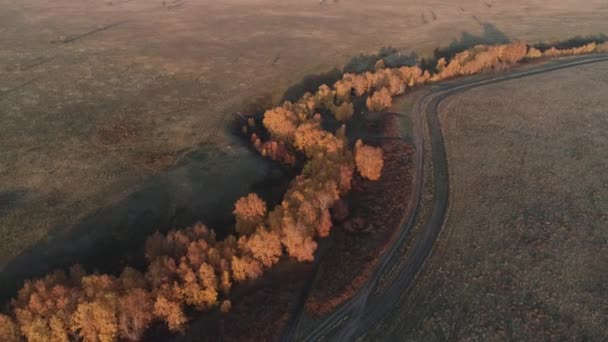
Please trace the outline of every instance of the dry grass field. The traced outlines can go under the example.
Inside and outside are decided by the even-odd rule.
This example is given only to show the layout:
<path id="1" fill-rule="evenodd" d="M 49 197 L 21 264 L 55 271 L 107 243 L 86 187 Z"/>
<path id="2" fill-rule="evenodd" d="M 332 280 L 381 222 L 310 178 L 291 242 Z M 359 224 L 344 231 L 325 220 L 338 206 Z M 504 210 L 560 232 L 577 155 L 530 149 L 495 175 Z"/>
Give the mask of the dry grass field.
<path id="1" fill-rule="evenodd" d="M 508 39 L 553 40 L 608 32 L 608 7 L 604 0 L 574 1 L 472 1 L 357 1 L 259 0 L 207 1 L 169 0 L 107 0 L 103 1 L 43 0 L 0 0 L 0 237 L 0 298 L 10 295 L 24 278 L 79 261 L 99 266 L 99 260 L 121 259 L 124 252 L 140 245 L 143 238 L 155 229 L 191 224 L 196 218 L 219 222 L 227 216 L 234 201 L 271 175 L 281 175 L 229 135 L 230 114 L 256 101 L 266 104 L 293 96 L 317 79 L 330 79 L 357 54 L 372 54 L 388 44 L 407 52 L 429 53 L 436 47 L 453 43 L 501 42 Z M 368 60 L 362 56 L 350 64 L 351 68 Z"/>
<path id="2" fill-rule="evenodd" d="M 440 107 L 440 116 L 444 129 L 450 174 L 451 199 L 446 224 L 422 273 L 410 294 L 370 337 L 385 339 L 387 335 L 414 340 L 524 341 L 603 340 L 608 336 L 608 187 L 608 142 L 606 109 L 608 105 L 608 62 L 572 68 L 469 90 L 447 99 Z"/>

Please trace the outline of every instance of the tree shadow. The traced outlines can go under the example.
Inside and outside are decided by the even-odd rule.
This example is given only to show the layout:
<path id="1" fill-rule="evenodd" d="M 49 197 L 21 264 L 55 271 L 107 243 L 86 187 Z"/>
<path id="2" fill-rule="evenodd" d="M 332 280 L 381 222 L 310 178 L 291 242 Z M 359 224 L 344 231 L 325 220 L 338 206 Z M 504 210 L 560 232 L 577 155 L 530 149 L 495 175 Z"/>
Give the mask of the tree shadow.
<path id="1" fill-rule="evenodd" d="M 386 67 L 394 68 L 404 66 L 410 66 L 416 64 L 418 60 L 418 55 L 412 51 L 408 54 L 389 46 L 385 47 L 382 47 L 377 54 L 360 54 L 352 58 L 345 66 L 343 70 L 344 73 L 360 73 L 368 71 L 373 71 L 377 61 L 382 60 Z"/>
<path id="2" fill-rule="evenodd" d="M 15 207 L 28 195 L 29 191 L 22 189 L 11 191 L 0 191 L 0 217 Z"/>
<path id="3" fill-rule="evenodd" d="M 75 263 L 80 263 L 89 271 L 97 271 L 116 274 L 126 265 L 145 269 L 144 250 L 145 239 L 156 231 L 165 232 L 172 228 L 181 228 L 200 221 L 215 229 L 220 238 L 230 233 L 234 222 L 232 212 L 235 200 L 254 190 L 271 206 L 279 202 L 291 175 L 278 165 L 242 147 L 234 153 L 222 154 L 213 147 L 206 146 L 184 158 L 184 162 L 164 174 L 153 177 L 121 201 L 109 207 L 100 209 L 71 227 L 61 226 L 51 230 L 47 238 L 37 243 L 3 265 L 0 271 L 0 303 L 4 303 L 16 293 L 26 279 L 40 277 L 57 268 L 65 269 Z"/>
<path id="4" fill-rule="evenodd" d="M 418 60 L 418 55 L 413 52 L 406 54 L 390 46 L 388 47 L 383 47 L 375 54 L 360 54 L 351 58 L 345 65 L 343 69 L 334 68 L 330 71 L 318 74 L 311 74 L 306 76 L 299 82 L 289 87 L 282 97 L 281 102 L 286 101 L 296 101 L 307 92 L 315 93 L 319 87 L 324 84 L 331 86 L 337 81 L 341 79 L 344 73 L 361 73 L 367 71 L 372 71 L 377 61 L 382 59 L 387 67 L 392 67 L 390 68 L 415 65 Z"/>
<path id="5" fill-rule="evenodd" d="M 466 31 L 462 31 L 460 39 L 454 40 L 446 47 L 440 47 L 435 49 L 432 56 L 420 60 L 420 64 L 422 68 L 431 71 L 436 72 L 435 68 L 438 60 L 444 58 L 448 60 L 458 53 L 478 45 L 483 44 L 487 45 L 492 44 L 506 44 L 512 41 L 510 39 L 506 34 L 491 23 L 478 22 L 483 28 L 483 32 L 479 35 L 472 34 Z"/>
<path id="6" fill-rule="evenodd" d="M 360 54 L 353 57 L 347 62 L 342 70 L 335 68 L 325 73 L 307 75 L 299 82 L 290 87 L 283 95 L 281 102 L 286 101 L 297 101 L 305 92 L 316 92 L 319 86 L 324 84 L 331 85 L 340 79 L 344 73 L 362 73 L 368 71 L 373 71 L 377 61 L 382 60 L 386 67 L 392 68 L 420 64 L 422 67 L 434 70 L 437 60 L 443 57 L 449 59 L 457 53 L 480 44 L 502 44 L 510 42 L 510 40 L 505 33 L 500 30 L 493 24 L 479 22 L 483 29 L 482 35 L 475 35 L 468 32 L 462 32 L 461 38 L 452 42 L 446 47 L 435 49 L 432 57 L 423 59 L 415 52 L 411 51 L 405 52 L 390 46 L 382 47 L 376 54 Z"/>
<path id="7" fill-rule="evenodd" d="M 300 82 L 289 87 L 282 97 L 282 102 L 287 101 L 295 101 L 299 99 L 304 93 L 309 92 L 316 92 L 319 86 L 324 84 L 331 85 L 341 78 L 342 73 L 339 69 L 335 68 L 325 73 L 306 75 Z"/>
<path id="8" fill-rule="evenodd" d="M 578 36 L 571 38 L 567 40 L 550 42 L 542 42 L 532 45 L 536 48 L 542 51 L 544 51 L 552 47 L 556 47 L 558 49 L 567 49 L 582 46 L 594 42 L 600 44 L 608 41 L 608 36 L 601 34 L 596 35 L 582 36 Z"/>

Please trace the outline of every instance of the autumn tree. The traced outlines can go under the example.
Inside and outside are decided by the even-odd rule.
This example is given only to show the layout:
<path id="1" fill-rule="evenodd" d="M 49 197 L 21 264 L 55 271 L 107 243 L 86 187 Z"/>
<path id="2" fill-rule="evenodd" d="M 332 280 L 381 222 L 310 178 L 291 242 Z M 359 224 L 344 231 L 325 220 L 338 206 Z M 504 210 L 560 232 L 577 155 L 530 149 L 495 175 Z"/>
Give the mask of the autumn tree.
<path id="1" fill-rule="evenodd" d="M 342 79 L 334 83 L 334 87 L 336 94 L 336 99 L 340 102 L 344 103 L 345 102 L 350 102 L 353 89 L 353 81 L 354 75 L 347 73 L 343 75 Z"/>
<path id="2" fill-rule="evenodd" d="M 183 259 L 179 265 L 177 273 L 178 277 L 178 281 L 179 293 L 185 304 L 191 305 L 200 311 L 209 309 L 217 304 L 218 294 L 218 283 L 216 274 L 212 266 L 206 263 L 201 264 L 198 269 L 194 269 Z"/>
<path id="3" fill-rule="evenodd" d="M 154 318 L 153 313 L 153 301 L 151 293 L 141 288 L 134 287 L 130 289 L 123 295 L 119 297 L 117 315 L 119 336 L 124 339 L 134 341 L 140 341 L 145 330 L 150 324 Z"/>
<path id="4" fill-rule="evenodd" d="M 352 85 L 354 92 L 356 96 L 363 96 L 366 92 L 370 90 L 370 84 L 369 84 L 365 75 L 361 75 L 357 74 L 358 75 L 352 75 Z M 345 78 L 348 74 L 345 74 Z"/>
<path id="5" fill-rule="evenodd" d="M 336 91 L 332 89 L 328 86 L 324 84 L 319 87 L 317 93 L 313 96 L 316 103 L 316 107 L 324 109 L 331 109 L 334 104 L 334 100 L 336 95 Z"/>
<path id="6" fill-rule="evenodd" d="M 525 56 L 525 57 L 530 59 L 543 57 L 542 56 L 542 52 L 536 48 L 534 47 L 530 47 L 527 52 Z"/>
<path id="7" fill-rule="evenodd" d="M 563 49 L 559 49 L 555 47 L 548 49 L 543 52 L 543 56 L 555 57 L 559 56 L 585 54 L 594 52 L 597 48 L 597 43 L 593 42 L 589 43 L 581 46 Z"/>
<path id="8" fill-rule="evenodd" d="M 393 96 L 399 95 L 404 93 L 407 85 L 404 81 L 400 76 L 397 71 L 388 69 L 386 69 L 385 72 L 387 81 L 386 86 L 389 91 L 389 93 Z"/>
<path id="9" fill-rule="evenodd" d="M 318 122 L 308 122 L 301 125 L 298 128 L 295 134 L 295 140 L 294 144 L 297 149 L 305 153 L 307 156 L 312 157 L 318 153 L 329 153 L 336 154 L 344 148 L 344 141 L 338 139 L 332 134 L 322 129 Z"/>
<path id="10" fill-rule="evenodd" d="M 276 107 L 264 113 L 263 125 L 272 136 L 280 140 L 287 141 L 292 139 L 297 127 L 297 118 L 294 112 L 291 111 L 282 107 Z"/>
<path id="11" fill-rule="evenodd" d="M 377 180 L 380 178 L 383 166 L 383 154 L 381 149 L 379 148 L 366 145 L 359 139 L 355 145 L 355 161 L 357 169 L 362 176 L 370 180 Z"/>
<path id="12" fill-rule="evenodd" d="M 231 268 L 233 277 L 236 281 L 240 282 L 244 281 L 248 279 L 254 279 L 258 277 L 263 273 L 262 264 L 251 256 L 247 255 L 241 257 L 233 256 L 231 262 Z"/>
<path id="13" fill-rule="evenodd" d="M 32 281 L 27 281 L 19 292 L 16 299 L 12 301 L 14 312 L 22 334 L 30 341 L 46 341 L 50 340 L 61 341 L 67 341 L 69 332 L 68 330 L 70 318 L 76 307 L 79 292 L 69 286 L 69 279 L 63 271 L 55 271 L 40 279 Z"/>
<path id="14" fill-rule="evenodd" d="M 515 42 L 510 44 L 487 46 L 489 45 L 478 45 L 454 55 L 448 63 L 444 57 L 438 60 L 436 68 L 438 72 L 430 80 L 437 81 L 462 75 L 470 75 L 490 70 L 503 70 L 516 63 L 531 53 L 527 48 L 526 44 L 519 42 Z"/>
<path id="15" fill-rule="evenodd" d="M 302 223 L 293 218 L 288 215 L 283 225 L 281 242 L 286 248 L 290 256 L 294 257 L 299 261 L 311 261 L 314 259 L 313 254 L 317 247 L 317 243 L 313 240 L 313 236 L 309 233 L 307 233 L 305 227 L 302 226 Z"/>
<path id="16" fill-rule="evenodd" d="M 354 107 L 352 103 L 348 102 L 345 102 L 341 104 L 342 105 L 332 107 L 332 113 L 335 117 L 336 119 L 340 121 L 345 122 L 351 119 L 354 113 Z"/>
<path id="17" fill-rule="evenodd" d="M 259 226 L 255 233 L 248 237 L 241 237 L 239 240 L 239 245 L 241 249 L 251 253 L 253 257 L 265 267 L 269 267 L 278 262 L 279 258 L 282 254 L 282 249 L 280 239 L 280 237 L 277 232 L 269 230 L 262 226 Z"/>
<path id="18" fill-rule="evenodd" d="M 400 67 L 397 71 L 403 81 L 407 86 L 411 88 L 418 84 L 422 84 L 426 82 L 430 78 L 430 74 L 427 70 L 423 71 L 420 67 L 416 65 L 417 66 L 408 66 Z"/>
<path id="19" fill-rule="evenodd" d="M 236 219 L 236 228 L 237 232 L 243 235 L 248 235 L 254 232 L 256 227 L 262 223 L 265 218 L 267 211 L 266 204 L 256 193 L 252 193 L 239 199 L 236 203 L 233 213 Z"/>
<path id="20" fill-rule="evenodd" d="M 144 289 L 147 287 L 147 283 L 145 279 L 144 274 L 137 270 L 131 267 L 127 266 L 123 270 L 119 277 L 120 287 L 125 290 L 136 289 Z"/>
<path id="21" fill-rule="evenodd" d="M 166 323 L 168 327 L 172 331 L 178 331 L 182 330 L 187 320 L 182 308 L 181 304 L 177 301 L 169 299 L 162 295 L 159 295 L 155 300 L 153 312 L 155 316 L 163 319 Z"/>
<path id="22" fill-rule="evenodd" d="M 118 325 L 116 313 L 116 298 L 112 295 L 105 298 L 98 298 L 92 301 L 79 304 L 76 311 L 73 315 L 71 328 L 74 334 L 86 341 L 92 341 L 109 342 L 117 340 L 118 332 Z"/>
<path id="23" fill-rule="evenodd" d="M 366 105 L 369 110 L 374 112 L 378 111 L 382 111 L 388 108 L 392 105 L 392 97 L 390 92 L 385 86 L 379 90 L 373 93 L 373 95 L 367 98 Z"/>
<path id="24" fill-rule="evenodd" d="M 510 65 L 517 63 L 525 57 L 527 52 L 527 45 L 522 42 L 516 42 L 504 45 L 504 49 L 502 51 L 500 58 L 506 63 Z"/>
<path id="25" fill-rule="evenodd" d="M 118 299 L 120 288 L 120 281 L 116 278 L 112 276 L 104 274 L 99 275 L 95 274 L 83 277 L 81 281 L 82 285 L 82 294 L 79 299 L 79 303 L 76 310 L 71 317 L 70 329 L 74 334 L 87 341 L 113 341 L 117 339 L 118 333 L 118 319 L 117 315 L 118 305 Z"/>
<path id="26" fill-rule="evenodd" d="M 0 313 L 0 341 L 12 342 L 16 342 L 20 341 L 20 335 L 18 327 L 11 317 Z"/>

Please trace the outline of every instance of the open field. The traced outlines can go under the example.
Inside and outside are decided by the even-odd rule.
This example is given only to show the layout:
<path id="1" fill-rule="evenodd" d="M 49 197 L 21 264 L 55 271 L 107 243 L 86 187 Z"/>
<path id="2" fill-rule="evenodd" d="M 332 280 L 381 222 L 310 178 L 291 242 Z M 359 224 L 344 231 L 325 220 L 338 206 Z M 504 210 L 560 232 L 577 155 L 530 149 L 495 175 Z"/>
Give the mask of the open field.
<path id="1" fill-rule="evenodd" d="M 417 340 L 602 340 L 607 334 L 608 301 L 605 276 L 608 272 L 606 198 L 607 139 L 604 133 L 607 127 L 605 94 L 608 89 L 608 63 L 602 62 L 499 83 L 466 91 L 445 100 L 440 106 L 441 121 L 444 128 L 450 176 L 450 205 L 445 226 L 431 256 L 413 289 L 395 312 L 387 318 L 368 338 L 405 337 Z"/>
<path id="2" fill-rule="evenodd" d="M 480 42 L 501 42 L 508 39 L 551 40 L 608 32 L 608 8 L 604 1 L 587 1 L 583 7 L 578 1 L 516 1 L 505 3 L 493 1 L 428 2 L 378 1 L 371 3 L 344 0 L 319 5 L 317 1 L 129 1 L 0 1 L 0 235 L 0 275 L 2 282 L 0 297 L 11 295 L 21 279 L 82 260 L 90 265 L 100 265 L 99 261 L 119 263 L 123 253 L 140 245 L 143 238 L 155 229 L 188 225 L 198 218 L 207 222 L 224 220 L 235 200 L 250 191 L 271 173 L 278 179 L 282 174 L 239 145 L 229 134 L 230 113 L 248 106 L 255 97 L 265 104 L 296 95 L 311 82 L 298 83 L 307 75 L 325 73 L 325 79 L 331 80 L 342 66 L 359 53 L 374 53 L 388 44 L 407 51 L 427 52 L 458 39 L 465 44 Z"/>

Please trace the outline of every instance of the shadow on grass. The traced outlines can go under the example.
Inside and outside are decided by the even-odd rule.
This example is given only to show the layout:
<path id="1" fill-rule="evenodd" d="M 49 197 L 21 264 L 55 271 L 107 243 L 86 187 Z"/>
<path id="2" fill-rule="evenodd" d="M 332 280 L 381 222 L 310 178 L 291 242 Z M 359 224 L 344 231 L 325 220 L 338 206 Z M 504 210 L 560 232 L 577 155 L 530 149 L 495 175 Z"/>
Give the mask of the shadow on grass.
<path id="1" fill-rule="evenodd" d="M 405 53 L 395 48 L 389 46 L 387 47 L 382 47 L 377 54 L 361 54 L 354 57 L 346 64 L 343 70 L 344 73 L 360 73 L 368 71 L 373 71 L 377 61 L 382 60 L 386 67 L 394 68 L 404 66 L 411 66 L 416 64 L 418 60 L 418 56 L 415 52 Z"/>
<path id="2" fill-rule="evenodd" d="M 180 165 L 164 174 L 153 177 L 121 201 L 110 207 L 100 209 L 71 227 L 56 227 L 45 240 L 39 242 L 2 266 L 0 273 L 0 303 L 4 303 L 16 293 L 26 279 L 40 277 L 57 268 L 66 268 L 75 263 L 80 263 L 88 270 L 117 274 L 126 264 L 144 270 L 145 263 L 143 250 L 145 239 L 157 230 L 161 231 L 188 226 L 199 220 L 215 230 L 220 238 L 232 232 L 221 228 L 233 226 L 232 210 L 236 200 L 254 190 L 271 205 L 278 203 L 287 186 L 290 175 L 277 165 L 242 147 L 230 154 L 219 152 L 216 148 L 207 146 L 189 155 Z M 13 198 L 14 194 L 2 195 L 7 198 Z"/>
<path id="3" fill-rule="evenodd" d="M 582 46 L 594 42 L 599 44 L 608 41 L 608 36 L 601 34 L 585 36 L 578 36 L 571 38 L 567 40 L 554 42 L 542 42 L 532 45 L 542 51 L 544 51 L 554 46 L 558 49 L 567 49 Z"/>
<path id="4" fill-rule="evenodd" d="M 295 101 L 299 99 L 304 93 L 309 92 L 316 92 L 319 86 L 326 84 L 330 85 L 333 84 L 342 77 L 342 73 L 339 69 L 335 68 L 330 71 L 318 74 L 313 74 L 305 76 L 301 81 L 288 88 L 282 97 L 282 101 Z"/>
<path id="5" fill-rule="evenodd" d="M 422 68 L 436 73 L 436 65 L 438 60 L 442 58 L 450 59 L 458 53 L 478 45 L 483 44 L 487 45 L 494 44 L 505 44 L 511 42 L 511 41 L 507 35 L 493 24 L 490 23 L 478 22 L 483 27 L 483 31 L 481 35 L 472 34 L 466 31 L 462 31 L 460 39 L 452 41 L 448 46 L 436 48 L 432 56 L 420 60 L 419 62 Z"/>
<path id="6" fill-rule="evenodd" d="M 325 73 L 307 75 L 299 82 L 290 87 L 282 96 L 282 101 L 296 101 L 306 92 L 316 92 L 319 86 L 324 84 L 328 85 L 332 85 L 341 78 L 344 73 L 362 73 L 368 71 L 373 71 L 375 65 L 378 60 L 382 59 L 386 67 L 392 68 L 404 66 L 410 66 L 418 64 L 430 70 L 434 70 L 437 60 L 442 57 L 450 58 L 457 53 L 479 44 L 501 44 L 511 42 L 507 35 L 491 23 L 480 23 L 484 29 L 483 33 L 479 36 L 463 31 L 460 40 L 455 40 L 446 47 L 435 49 L 433 56 L 422 60 L 416 52 L 410 51 L 404 51 L 390 46 L 382 47 L 376 54 L 360 54 L 351 58 L 340 71 L 337 67 Z"/>
<path id="7" fill-rule="evenodd" d="M 0 191 L 0 217 L 15 207 L 29 194 L 27 190 L 18 189 L 20 190 L 8 191 Z"/>
<path id="8" fill-rule="evenodd" d="M 307 75 L 299 82 L 288 88 L 286 92 L 283 94 L 281 102 L 286 101 L 296 101 L 307 92 L 315 93 L 322 84 L 332 85 L 341 78 L 344 73 L 360 73 L 373 70 L 376 62 L 382 59 L 387 67 L 397 67 L 414 65 L 418 60 L 418 56 L 414 53 L 405 54 L 392 47 L 382 47 L 377 54 L 360 54 L 352 58 L 346 64 L 342 70 L 335 68 L 325 73 Z"/>

